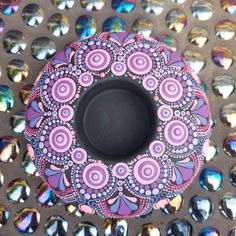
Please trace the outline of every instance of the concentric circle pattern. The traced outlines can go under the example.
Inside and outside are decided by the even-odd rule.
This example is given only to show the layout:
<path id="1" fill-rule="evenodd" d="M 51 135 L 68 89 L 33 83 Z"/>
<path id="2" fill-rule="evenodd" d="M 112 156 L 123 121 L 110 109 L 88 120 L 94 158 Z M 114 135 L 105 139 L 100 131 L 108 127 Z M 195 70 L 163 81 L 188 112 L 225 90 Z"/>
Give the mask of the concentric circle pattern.
<path id="1" fill-rule="evenodd" d="M 26 114 L 26 120 L 25 135 L 29 142 L 29 146 L 32 151 L 36 166 L 42 179 L 65 201 L 69 203 L 77 203 L 82 211 L 92 214 L 97 214 L 104 217 L 119 218 L 137 217 L 149 213 L 152 209 L 162 205 L 161 202 L 163 198 L 171 199 L 188 187 L 199 170 L 203 162 L 202 149 L 210 134 L 210 113 L 207 99 L 199 81 L 179 55 L 156 40 L 145 38 L 136 34 L 120 33 L 101 33 L 91 37 L 75 42 L 66 47 L 63 52 L 58 52 L 44 68 L 37 80 L 30 96 Z M 149 145 L 137 154 L 133 154 L 130 161 L 111 164 L 104 163 L 81 142 L 76 134 L 76 122 L 74 109 L 87 89 L 110 78 L 117 80 L 125 79 L 139 86 L 150 98 L 155 110 L 155 135 Z"/>
<path id="2" fill-rule="evenodd" d="M 35 236 L 41 236 L 47 233 L 82 236 L 85 232 L 90 235 L 110 235 L 111 233 L 124 236 L 131 235 L 185 235 L 236 235 L 235 221 L 221 213 L 220 202 L 226 193 L 235 193 L 235 182 L 232 174 L 235 161 L 235 129 L 232 125 L 234 121 L 234 113 L 227 111 L 226 116 L 231 125 L 222 124 L 220 117 L 223 107 L 235 103 L 235 54 L 235 30 L 229 22 L 235 22 L 236 4 L 235 0 L 168 0 L 143 0 L 139 3 L 132 0 L 116 1 L 116 13 L 112 8 L 111 1 L 97 0 L 90 1 L 60 0 L 39 1 L 33 0 L 31 2 L 14 0 L 8 1 L 0 2 L 0 41 L 3 49 L 0 55 L 0 112 L 1 127 L 0 148 L 0 197 L 1 201 L 0 226 L 0 235 L 23 235 L 29 233 Z M 131 220 L 107 220 L 103 222 L 99 217 L 85 214 L 73 203 L 63 204 L 61 200 L 49 209 L 39 203 L 36 192 L 41 181 L 35 165 L 28 155 L 33 153 L 31 147 L 27 153 L 24 135 L 24 122 L 15 120 L 15 124 L 20 133 L 13 132 L 11 119 L 25 110 L 32 86 L 41 69 L 47 63 L 43 61 L 71 42 L 102 31 L 118 32 L 131 30 L 157 39 L 182 54 L 187 62 L 203 81 L 202 85 L 210 102 L 213 116 L 211 122 L 213 134 L 209 143 L 204 145 L 204 159 L 208 167 L 216 167 L 221 170 L 222 188 L 214 192 L 200 186 L 198 177 L 185 192 L 169 201 L 165 197 L 156 204 L 156 208 L 166 205 L 163 211 L 153 211 L 145 219 Z M 78 84 L 85 82 L 81 87 L 91 83 L 91 76 L 79 77 L 84 73 L 92 74 L 93 84 L 100 72 L 77 69 L 68 63 L 74 58 L 74 54 L 67 51 L 62 60 L 54 61 L 49 70 L 55 69 L 61 73 L 56 77 L 73 79 Z M 68 164 L 63 170 L 54 165 L 52 178 L 46 178 L 52 180 L 59 175 L 61 189 L 66 182 L 71 177 L 62 173 L 73 165 L 83 166 L 90 157 L 83 147 L 77 147 L 73 142 Z M 30 189 L 30 195 L 23 204 L 14 204 L 6 198 L 6 188 L 12 180 L 17 178 L 25 179 Z M 173 104 L 161 99 L 157 96 L 154 100 L 163 104 L 155 109 L 161 122 L 167 123 L 174 118 L 181 121 L 179 113 L 175 111 L 179 106 L 188 105 L 183 103 L 186 99 L 180 100 Z M 74 115 L 72 103 L 81 92 L 77 91 L 73 99 L 68 102 L 60 104 L 60 109 L 48 115 L 59 118 L 62 122 L 70 122 Z M 112 57 L 107 69 L 111 73 L 121 78 L 128 73 L 134 78 L 138 77 L 123 62 L 122 55 L 114 61 Z M 131 171 L 127 163 L 119 162 L 108 170 L 119 182 L 130 178 L 131 183 L 137 180 L 130 176 Z M 39 116 L 41 107 L 47 112 L 59 104 L 50 96 L 44 101 L 45 107 L 33 105 L 37 112 L 31 125 L 36 124 L 40 127 L 47 117 Z M 162 152 L 172 153 L 174 149 L 162 139 L 159 143 L 154 143 L 147 148 L 155 159 L 161 158 Z M 68 24 L 64 25 L 59 21 L 52 27 L 48 27 L 49 20 L 54 14 L 66 17 L 70 25 L 68 33 Z M 205 179 L 204 186 L 216 187 L 220 179 L 218 174 L 214 172 Z M 152 79 L 145 82 L 138 80 L 143 87 L 150 88 L 150 94 L 156 94 L 156 84 Z M 28 70 L 21 70 L 19 66 L 9 73 L 11 62 L 21 60 Z M 229 215 L 236 211 L 230 197 L 224 207 Z M 201 203 L 198 198 L 212 200 L 212 214 L 209 214 L 209 205 Z M 174 68 L 178 68 L 182 61 L 172 62 L 166 56 L 165 60 Z M 20 31 L 24 37 L 12 37 L 9 31 Z M 49 198 L 48 191 L 43 192 L 40 199 L 45 203 Z M 129 5 L 135 6 L 130 14 L 119 13 L 118 9 L 129 11 Z M 178 155 L 182 160 L 186 150 L 182 144 L 177 151 L 183 150 Z M 135 191 L 151 193 L 146 185 Z M 161 70 L 153 76 L 160 84 Z M 62 158 L 68 158 L 68 154 L 57 153 L 60 162 Z M 93 212 L 87 205 L 81 203 L 81 209 Z M 202 223 L 194 221 L 193 216 L 207 220 Z M 69 66 L 74 73 L 62 75 Z M 158 67 L 160 62 L 152 60 L 153 65 Z M 185 168 L 185 173 L 192 173 L 191 168 Z M 169 180 L 167 173 L 159 173 L 163 176 Z M 152 78 L 150 74 L 146 74 L 141 77 Z M 191 126 L 191 118 L 187 124 L 188 130 Z M 43 89 L 51 89 L 53 83 Z M 180 170 L 184 162 L 178 162 Z M 172 78 L 173 73 L 163 76 Z M 155 192 L 162 191 L 157 185 Z M 188 97 L 184 88 L 183 96 Z M 180 172 L 175 168 L 175 176 Z M 40 36 L 44 39 L 34 41 Z M 195 198 L 194 204 L 189 200 Z M 33 91 L 36 96 L 39 91 Z M 75 199 L 72 194 L 69 199 Z M 131 207 L 133 202 L 130 197 Z"/>

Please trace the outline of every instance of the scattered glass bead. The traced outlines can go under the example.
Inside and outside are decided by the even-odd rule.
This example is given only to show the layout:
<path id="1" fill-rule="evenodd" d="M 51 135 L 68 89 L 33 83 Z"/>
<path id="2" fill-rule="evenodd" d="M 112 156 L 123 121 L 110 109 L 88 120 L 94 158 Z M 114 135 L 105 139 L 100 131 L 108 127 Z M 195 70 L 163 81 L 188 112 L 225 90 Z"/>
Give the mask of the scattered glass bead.
<path id="1" fill-rule="evenodd" d="M 0 206 L 0 228 L 1 228 L 7 224 L 9 217 L 9 212 L 5 206 L 1 205 Z"/>
<path id="2" fill-rule="evenodd" d="M 6 195 L 8 200 L 13 203 L 24 203 L 28 198 L 30 194 L 30 188 L 27 182 L 23 179 L 16 179 L 12 181 L 11 181 L 8 185 L 6 189 Z"/>
<path id="3" fill-rule="evenodd" d="M 112 9 L 117 12 L 120 13 L 129 13 L 133 11 L 135 7 L 136 1 L 137 0 L 112 0 L 111 3 Z"/>
<path id="4" fill-rule="evenodd" d="M 83 8 L 89 11 L 96 11 L 100 10 L 104 7 L 106 0 L 81 0 L 81 4 L 82 8 Z"/>
<path id="5" fill-rule="evenodd" d="M 33 176 L 35 177 L 39 176 L 39 172 L 38 174 L 37 169 L 28 152 L 26 152 L 23 157 L 22 162 L 22 167 L 25 174 L 29 176 Z"/>
<path id="6" fill-rule="evenodd" d="M 158 15 L 161 14 L 164 9 L 164 0 L 141 0 L 142 7 L 145 12 L 148 13 L 154 14 Z"/>
<path id="7" fill-rule="evenodd" d="M 198 73 L 205 67 L 206 61 L 204 57 L 204 56 L 197 52 L 189 50 L 186 50 L 183 54 L 184 59 L 185 59 L 191 68 L 195 73 Z"/>
<path id="8" fill-rule="evenodd" d="M 192 4 L 191 10 L 192 12 L 193 17 L 197 18 L 197 19 L 202 21 L 209 20 L 213 14 L 214 12 L 214 7 L 212 3 L 210 1 L 206 0 L 195 0 Z"/>
<path id="9" fill-rule="evenodd" d="M 69 204 L 65 204 L 65 209 L 68 214 L 76 217 L 81 218 L 84 214 L 84 212 L 80 211 L 76 205 L 68 203 Z"/>
<path id="10" fill-rule="evenodd" d="M 13 82 L 14 82 L 18 83 L 23 81 L 27 79 L 29 74 L 29 67 L 27 63 L 20 59 L 14 59 L 10 61 L 7 66 L 7 74 L 9 79 Z"/>
<path id="11" fill-rule="evenodd" d="M 223 124 L 227 125 L 228 126 L 233 128 L 236 127 L 236 104 L 234 103 L 230 103 L 232 104 L 228 104 L 222 107 L 220 111 L 220 118 Z"/>
<path id="12" fill-rule="evenodd" d="M 236 164 L 234 164 L 230 169 L 229 174 L 229 178 L 231 183 L 235 188 L 236 186 Z"/>
<path id="13" fill-rule="evenodd" d="M 236 36 L 236 25 L 233 21 L 223 19 L 225 20 L 220 20 L 215 26 L 215 32 L 216 36 L 224 40 L 229 40 Z"/>
<path id="14" fill-rule="evenodd" d="M 82 222 L 78 224 L 75 228 L 73 234 L 73 236 L 98 236 L 98 231 L 97 229 L 92 223 L 88 222 Z"/>
<path id="15" fill-rule="evenodd" d="M 207 226 L 203 228 L 202 228 L 199 233 L 198 236 L 221 236 L 221 235 L 217 229 L 215 227 L 211 226 Z"/>
<path id="16" fill-rule="evenodd" d="M 67 10 L 73 7 L 73 6 L 75 2 L 75 0 L 51 0 L 54 6 L 58 8 L 60 10 Z"/>
<path id="17" fill-rule="evenodd" d="M 4 176 L 2 172 L 0 170 L 0 187 L 3 185 L 4 181 Z"/>
<path id="18" fill-rule="evenodd" d="M 91 36 L 95 34 L 97 29 L 97 24 L 95 18 L 92 16 L 87 15 L 83 15 L 78 18 L 77 19 L 75 25 L 75 30 L 78 37 L 83 38 L 89 36 Z"/>
<path id="19" fill-rule="evenodd" d="M 135 235 L 138 236 L 161 236 L 161 233 L 158 227 L 157 228 L 154 224 L 148 223 L 149 224 L 145 224 L 141 226 L 137 234 Z"/>
<path id="20" fill-rule="evenodd" d="M 170 35 L 163 34 L 158 36 L 157 35 L 156 39 L 161 42 L 165 44 L 171 48 L 171 49 L 175 51 L 177 50 L 177 46 L 178 42 L 175 38 Z"/>
<path id="21" fill-rule="evenodd" d="M 187 24 L 187 17 L 185 13 L 180 9 L 173 9 L 169 11 L 166 16 L 165 21 L 168 28 L 173 31 L 179 33 L 184 29 Z"/>
<path id="22" fill-rule="evenodd" d="M 11 131 L 16 134 L 22 134 L 24 133 L 25 125 L 25 115 L 23 111 L 19 111 L 21 112 L 17 112 L 16 114 L 12 115 L 10 119 L 10 123 Z"/>
<path id="23" fill-rule="evenodd" d="M 40 60 L 40 61 L 49 59 L 56 51 L 56 44 L 52 40 L 47 37 L 38 37 L 40 38 L 36 38 L 32 43 L 31 48 L 31 54 L 35 59 Z"/>
<path id="24" fill-rule="evenodd" d="M 66 236 L 67 234 L 68 227 L 68 223 L 63 217 L 59 216 L 51 216 L 47 221 L 44 227 L 45 236 L 53 236 L 55 235 Z"/>
<path id="25" fill-rule="evenodd" d="M 62 36 L 68 33 L 70 26 L 68 18 L 63 15 L 59 13 L 57 13 L 48 18 L 47 27 L 50 32 L 55 36 L 57 37 Z"/>
<path id="26" fill-rule="evenodd" d="M 9 30 L 5 35 L 3 39 L 3 46 L 5 51 L 10 54 L 19 54 L 26 49 L 27 45 L 27 42 L 25 37 L 23 33 L 17 30 Z"/>
<path id="27" fill-rule="evenodd" d="M 236 4 L 235 0 L 221 0 L 221 6 L 223 10 L 231 14 L 236 14 Z"/>
<path id="28" fill-rule="evenodd" d="M 196 195 L 192 197 L 189 203 L 189 212 L 192 218 L 197 222 L 203 222 L 209 219 L 209 218 L 212 214 L 213 210 L 213 205 L 210 199 L 210 198 L 198 195 Z"/>
<path id="29" fill-rule="evenodd" d="M 0 111 L 3 112 L 10 112 L 10 109 L 11 111 L 14 105 L 14 94 L 12 90 L 6 85 L 0 85 Z"/>
<path id="30" fill-rule="evenodd" d="M 235 92 L 235 88 L 236 84 L 234 80 L 231 76 L 227 75 L 218 75 L 220 76 L 216 76 L 212 81 L 212 89 L 215 95 L 218 96 L 223 97 L 221 98 L 226 99 L 228 98 Z"/>
<path id="31" fill-rule="evenodd" d="M 178 213 L 183 206 L 184 205 L 184 201 L 183 196 L 179 195 L 178 195 L 172 199 L 171 200 L 171 201 L 162 208 L 161 207 L 162 212 L 166 213 L 167 214 L 174 214 Z"/>
<path id="32" fill-rule="evenodd" d="M 231 157 L 236 157 L 236 132 L 232 133 L 228 134 L 228 135 L 224 140 L 223 145 L 223 149 L 226 154 Z"/>
<path id="33" fill-rule="evenodd" d="M 229 69 L 232 65 L 234 62 L 234 55 L 231 49 L 227 47 L 223 46 L 215 46 L 212 50 L 212 59 L 213 61 L 216 65 L 225 69 Z"/>
<path id="34" fill-rule="evenodd" d="M 212 192 L 216 191 L 220 191 L 223 185 L 224 180 L 223 175 L 223 174 L 219 168 L 210 166 L 203 169 L 200 174 L 199 181 L 201 187 L 206 190 Z"/>
<path id="35" fill-rule="evenodd" d="M 4 31 L 5 25 L 5 24 L 2 18 L 0 18 L 0 34 Z"/>
<path id="36" fill-rule="evenodd" d="M 9 15 L 13 14 L 18 10 L 21 3 L 21 0 L 1 0 L 0 3 L 0 12 L 4 13 L 5 15 Z"/>
<path id="37" fill-rule="evenodd" d="M 24 208 L 22 209 L 16 213 L 14 220 L 14 225 L 17 231 L 22 234 L 30 234 L 34 233 L 37 229 L 40 223 L 40 214 L 36 208 Z"/>
<path id="38" fill-rule="evenodd" d="M 22 104 L 27 105 L 29 96 L 33 87 L 33 85 L 27 84 L 28 85 L 24 85 L 20 90 L 19 96 L 20 100 L 22 103 Z"/>
<path id="39" fill-rule="evenodd" d="M 47 185 L 46 183 L 41 183 L 37 188 L 35 194 L 36 201 L 42 206 L 47 207 L 51 207 L 55 206 L 59 199 L 58 198 Z"/>
<path id="40" fill-rule="evenodd" d="M 229 233 L 228 236 L 236 236 L 236 228 L 232 228 Z"/>
<path id="41" fill-rule="evenodd" d="M 216 125 L 216 121 L 213 116 L 210 118 L 210 127 L 213 129 Z"/>
<path id="42" fill-rule="evenodd" d="M 19 143 L 17 139 L 11 136 L 2 136 L 0 139 L 0 161 L 7 163 L 11 163 L 16 158 L 20 151 L 20 147 Z"/>
<path id="43" fill-rule="evenodd" d="M 211 140 L 210 141 L 209 145 L 204 155 L 204 158 L 205 162 L 209 162 L 215 159 L 217 154 L 218 154 L 219 151 L 217 146 L 216 143 Z"/>
<path id="44" fill-rule="evenodd" d="M 145 36 L 145 37 L 149 37 L 151 35 L 153 27 L 153 24 L 151 20 L 147 18 L 141 17 L 139 18 L 137 18 L 134 22 L 132 26 L 132 31 L 135 33 Z"/>
<path id="45" fill-rule="evenodd" d="M 174 236 L 172 235 L 179 236 L 193 236 L 193 230 L 192 226 L 187 220 L 183 219 L 175 219 L 168 223 L 166 231 L 166 235 L 169 236 Z"/>
<path id="46" fill-rule="evenodd" d="M 192 28 L 188 35 L 188 39 L 189 43 L 190 43 L 197 46 L 201 48 L 202 47 L 208 42 L 209 38 L 209 34 L 206 28 L 200 26 L 196 26 Z"/>
<path id="47" fill-rule="evenodd" d="M 29 26 L 36 27 L 43 22 L 44 17 L 44 13 L 42 9 L 39 5 L 33 3 L 31 4 L 26 5 L 22 12 L 22 17 L 25 24 Z"/>
<path id="48" fill-rule="evenodd" d="M 219 209 L 223 216 L 230 220 L 236 220 L 236 194 L 234 193 L 226 193 L 221 199 L 219 205 Z"/>
<path id="49" fill-rule="evenodd" d="M 185 2 L 187 0 L 172 0 L 172 2 L 181 4 Z"/>
<path id="50" fill-rule="evenodd" d="M 104 230 L 104 236 L 111 236 L 116 235 L 123 236 L 127 236 L 128 232 L 128 225 L 126 220 L 122 219 L 106 219 L 104 222 L 103 226 Z"/>
<path id="51" fill-rule="evenodd" d="M 113 16 L 109 17 L 103 22 L 102 28 L 102 31 L 109 32 L 122 32 L 126 31 L 127 27 L 126 23 L 125 22 L 122 18 Z"/>

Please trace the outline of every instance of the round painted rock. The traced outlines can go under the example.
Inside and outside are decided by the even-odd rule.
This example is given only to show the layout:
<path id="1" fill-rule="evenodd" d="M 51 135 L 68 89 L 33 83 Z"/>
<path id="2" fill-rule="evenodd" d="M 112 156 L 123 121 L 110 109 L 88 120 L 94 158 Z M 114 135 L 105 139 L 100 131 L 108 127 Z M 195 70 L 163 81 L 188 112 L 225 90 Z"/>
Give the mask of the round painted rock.
<path id="1" fill-rule="evenodd" d="M 26 113 L 25 135 L 28 141 L 28 150 L 35 163 L 41 177 L 62 200 L 68 203 L 76 203 L 80 210 L 90 214 L 97 214 L 103 217 L 116 218 L 131 218 L 148 214 L 154 209 L 158 209 L 168 203 L 175 196 L 182 193 L 191 183 L 203 164 L 203 155 L 208 146 L 210 131 L 210 114 L 208 102 L 200 81 L 180 55 L 165 45 L 153 39 L 134 34 L 124 33 L 101 33 L 73 43 L 66 47 L 64 51 L 57 53 L 46 65 L 37 78 L 28 101 Z"/>

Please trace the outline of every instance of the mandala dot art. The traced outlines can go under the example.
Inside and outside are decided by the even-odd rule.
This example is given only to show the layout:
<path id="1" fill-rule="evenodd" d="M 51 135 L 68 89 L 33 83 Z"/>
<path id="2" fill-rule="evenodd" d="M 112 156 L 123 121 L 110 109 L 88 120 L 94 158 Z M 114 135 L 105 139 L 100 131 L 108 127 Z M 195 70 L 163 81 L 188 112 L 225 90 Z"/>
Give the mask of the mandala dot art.
<path id="1" fill-rule="evenodd" d="M 28 141 L 28 151 L 42 179 L 56 195 L 68 204 L 76 204 L 81 212 L 98 215 L 107 218 L 133 218 L 149 214 L 154 209 L 163 208 L 170 200 L 179 195 L 191 184 L 203 165 L 205 152 L 209 144 L 211 114 L 206 96 L 199 79 L 178 53 L 156 40 L 132 33 L 113 33 L 105 32 L 84 38 L 67 46 L 63 51 L 56 53 L 43 69 L 37 78 L 28 99 L 25 117 L 25 136 Z"/>

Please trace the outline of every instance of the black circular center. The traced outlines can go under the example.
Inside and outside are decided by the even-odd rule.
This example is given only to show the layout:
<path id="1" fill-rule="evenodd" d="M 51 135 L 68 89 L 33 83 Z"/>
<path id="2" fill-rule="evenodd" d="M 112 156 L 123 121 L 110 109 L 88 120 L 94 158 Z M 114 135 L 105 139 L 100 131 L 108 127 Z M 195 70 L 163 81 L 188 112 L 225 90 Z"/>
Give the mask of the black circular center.
<path id="1" fill-rule="evenodd" d="M 142 89 L 131 83 L 123 81 L 117 81 L 112 80 L 103 82 L 98 85 L 91 88 L 81 100 L 80 104 L 78 106 L 78 135 L 87 148 L 100 158 L 104 158 L 110 160 L 121 159 L 119 158 L 125 159 L 142 149 L 148 141 L 153 132 L 154 120 L 155 122 L 153 108 L 151 102 Z"/>

